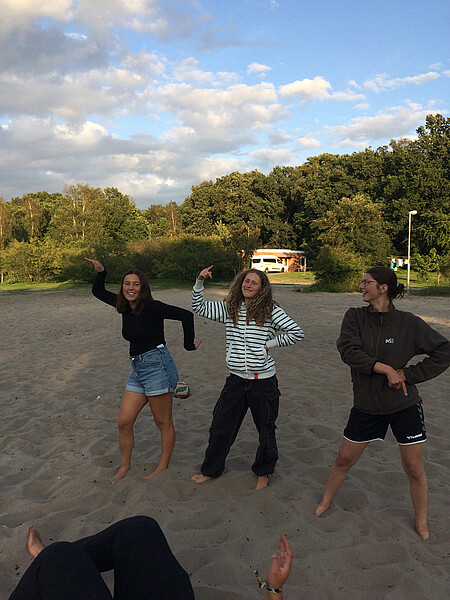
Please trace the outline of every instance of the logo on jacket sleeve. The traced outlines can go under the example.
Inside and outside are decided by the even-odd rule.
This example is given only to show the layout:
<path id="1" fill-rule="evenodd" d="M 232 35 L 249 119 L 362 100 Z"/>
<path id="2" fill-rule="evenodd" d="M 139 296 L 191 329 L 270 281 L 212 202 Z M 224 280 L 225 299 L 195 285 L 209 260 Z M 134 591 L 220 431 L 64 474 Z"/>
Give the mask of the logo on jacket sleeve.
<path id="1" fill-rule="evenodd" d="M 394 338 L 386 338 L 385 341 L 386 344 L 394 344 Z"/>

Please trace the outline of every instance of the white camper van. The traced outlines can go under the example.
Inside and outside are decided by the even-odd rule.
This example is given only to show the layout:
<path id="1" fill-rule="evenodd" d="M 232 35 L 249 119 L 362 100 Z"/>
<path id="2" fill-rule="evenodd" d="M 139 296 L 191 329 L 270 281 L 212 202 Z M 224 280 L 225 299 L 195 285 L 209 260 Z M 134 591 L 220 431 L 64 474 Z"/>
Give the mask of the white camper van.
<path id="1" fill-rule="evenodd" d="M 252 258 L 251 267 L 262 271 L 269 272 L 285 272 L 286 266 L 282 260 L 274 255 L 263 255 Z"/>

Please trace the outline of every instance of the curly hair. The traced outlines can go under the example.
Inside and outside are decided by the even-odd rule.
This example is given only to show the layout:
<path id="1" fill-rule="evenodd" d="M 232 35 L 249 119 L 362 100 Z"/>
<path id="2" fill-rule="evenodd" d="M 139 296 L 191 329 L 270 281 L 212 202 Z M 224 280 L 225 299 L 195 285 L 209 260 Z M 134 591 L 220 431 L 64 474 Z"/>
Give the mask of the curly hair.
<path id="1" fill-rule="evenodd" d="M 247 275 L 252 273 L 259 276 L 261 283 L 261 287 L 257 295 L 252 299 L 248 299 L 246 304 L 247 314 L 247 323 L 253 319 L 259 326 L 263 325 L 265 321 L 271 317 L 274 304 L 271 285 L 267 276 L 263 271 L 251 268 L 238 274 L 233 281 L 231 285 L 227 296 L 225 302 L 228 308 L 230 317 L 236 327 L 237 325 L 240 307 L 245 300 L 242 291 L 242 285 Z"/>
<path id="2" fill-rule="evenodd" d="M 129 270 L 124 274 L 122 278 L 119 292 L 117 296 L 116 307 L 117 312 L 122 313 L 130 311 L 134 314 L 140 315 L 142 312 L 148 299 L 153 299 L 147 277 L 141 270 Z M 123 296 L 123 283 L 126 276 L 132 274 L 137 275 L 140 282 L 140 292 L 137 298 L 134 309 L 131 309 L 130 302 Z"/>

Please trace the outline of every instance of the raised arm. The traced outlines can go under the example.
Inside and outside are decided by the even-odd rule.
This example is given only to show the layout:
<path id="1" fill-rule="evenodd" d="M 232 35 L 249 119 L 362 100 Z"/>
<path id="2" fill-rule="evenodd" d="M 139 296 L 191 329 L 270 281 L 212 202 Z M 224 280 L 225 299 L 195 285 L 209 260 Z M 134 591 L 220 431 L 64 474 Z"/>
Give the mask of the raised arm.
<path id="1" fill-rule="evenodd" d="M 101 262 L 95 259 L 84 258 L 86 261 L 92 264 L 96 272 L 96 276 L 93 283 L 92 289 L 92 293 L 95 297 L 109 305 L 115 307 L 117 299 L 117 295 L 105 289 L 105 281 L 107 272 Z"/>
<path id="2" fill-rule="evenodd" d="M 204 288 L 203 280 L 210 278 L 212 279 L 212 270 L 213 264 L 211 266 L 201 270 L 196 280 L 192 294 L 192 311 L 201 316 L 209 319 L 224 323 L 228 317 L 228 311 L 224 302 L 218 302 L 206 301 L 203 296 Z"/>
<path id="3" fill-rule="evenodd" d="M 260 578 L 257 571 L 255 571 L 260 587 L 264 588 L 265 590 L 264 600 L 283 600 L 282 588 L 286 581 L 289 575 L 293 558 L 293 554 L 285 536 L 282 536 L 279 541 L 277 554 L 272 556 L 271 566 L 265 582 Z"/>

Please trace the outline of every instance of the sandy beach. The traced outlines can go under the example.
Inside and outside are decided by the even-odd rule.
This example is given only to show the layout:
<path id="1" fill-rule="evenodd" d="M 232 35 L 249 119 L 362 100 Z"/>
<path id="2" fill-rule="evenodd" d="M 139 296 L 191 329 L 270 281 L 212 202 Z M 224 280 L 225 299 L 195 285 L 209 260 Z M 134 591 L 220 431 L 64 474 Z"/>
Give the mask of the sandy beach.
<path id="1" fill-rule="evenodd" d="M 115 487 L 108 483 L 120 463 L 115 421 L 129 368 L 127 343 L 121 337 L 121 317 L 111 308 L 92 297 L 89 288 L 16 294 L 0 293 L 1 342 L 0 533 L 0 598 L 6 600 L 31 561 L 24 548 L 29 525 L 35 524 L 46 542 L 72 540 L 91 534 L 124 517 L 141 514 L 156 517 L 181 565 L 190 573 L 197 600 L 256 600 L 262 596 L 253 574 L 254 567 L 265 574 L 281 533 L 287 536 L 295 556 L 292 572 L 284 590 L 286 600 L 445 600 L 449 597 L 448 574 L 449 507 L 448 502 L 450 460 L 448 450 L 450 372 L 420 386 L 429 438 L 424 447 L 430 494 L 429 521 L 431 537 L 423 543 L 413 529 L 413 513 L 407 481 L 401 466 L 397 444 L 390 431 L 385 441 L 371 444 L 342 487 L 332 508 L 320 519 L 314 516 L 352 404 L 350 373 L 337 354 L 335 343 L 346 308 L 363 305 L 359 294 L 302 293 L 294 286 L 275 286 L 275 300 L 304 328 L 305 340 L 294 347 L 273 350 L 282 395 L 278 423 L 279 464 L 268 488 L 255 492 L 256 477 L 250 472 L 258 439 L 249 414 L 230 453 L 223 477 L 197 486 L 189 478 L 198 471 L 203 458 L 213 408 L 227 373 L 224 354 L 225 327 L 196 316 L 196 337 L 204 341 L 197 352 L 186 352 L 182 347 L 179 323 L 166 322 L 166 341 L 177 363 L 181 380 L 191 385 L 192 397 L 173 403 L 177 440 L 170 469 L 149 480 L 142 479 L 155 468 L 159 457 L 159 437 L 148 407 L 138 417 L 132 469 Z M 448 337 L 450 333 L 449 298 L 411 298 L 395 301 L 398 309 L 414 312 Z M 155 291 L 155 298 L 190 309 L 190 290 Z M 222 299 L 226 289 L 208 288 L 206 299 Z"/>

